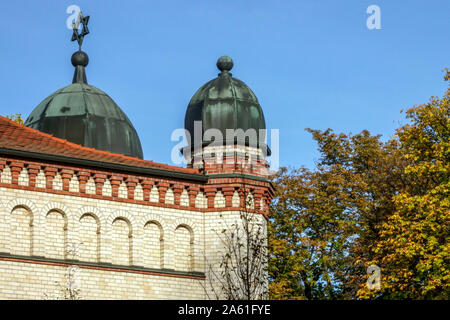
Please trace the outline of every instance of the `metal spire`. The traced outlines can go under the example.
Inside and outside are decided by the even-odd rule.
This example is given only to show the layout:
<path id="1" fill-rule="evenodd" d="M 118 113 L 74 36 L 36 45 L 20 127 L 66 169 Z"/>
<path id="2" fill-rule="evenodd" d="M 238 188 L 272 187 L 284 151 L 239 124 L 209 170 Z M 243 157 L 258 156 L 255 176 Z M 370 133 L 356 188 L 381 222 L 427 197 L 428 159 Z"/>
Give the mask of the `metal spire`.
<path id="1" fill-rule="evenodd" d="M 79 16 L 76 20 L 72 25 L 73 30 L 73 34 L 71 40 L 72 41 L 77 41 L 79 46 L 79 51 L 81 51 L 81 49 L 84 38 L 85 35 L 89 34 L 88 24 L 90 16 L 88 16 L 84 17 L 82 13 L 80 11 Z M 82 29 L 80 34 L 79 32 L 80 22 L 82 25 Z"/>

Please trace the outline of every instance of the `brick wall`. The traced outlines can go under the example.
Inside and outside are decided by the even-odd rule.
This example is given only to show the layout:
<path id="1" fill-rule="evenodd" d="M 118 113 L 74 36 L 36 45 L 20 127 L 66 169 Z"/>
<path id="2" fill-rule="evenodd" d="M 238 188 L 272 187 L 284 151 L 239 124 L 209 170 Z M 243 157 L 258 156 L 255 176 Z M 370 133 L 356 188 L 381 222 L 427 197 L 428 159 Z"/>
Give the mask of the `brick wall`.
<path id="1" fill-rule="evenodd" d="M 272 196 L 270 185 L 266 182 L 243 178 L 213 177 L 206 183 L 195 183 L 191 181 L 172 180 L 114 172 L 99 171 L 93 168 L 82 168 L 17 159 L 0 158 L 0 299 L 28 299 L 57 298 L 59 285 L 64 284 L 68 265 L 80 266 L 80 289 L 82 299 L 202 299 L 209 297 L 204 288 L 208 287 L 208 267 L 218 268 L 223 247 L 216 233 L 237 219 L 248 197 L 255 198 L 254 205 L 249 209 L 264 219 L 268 212 L 267 206 Z"/>

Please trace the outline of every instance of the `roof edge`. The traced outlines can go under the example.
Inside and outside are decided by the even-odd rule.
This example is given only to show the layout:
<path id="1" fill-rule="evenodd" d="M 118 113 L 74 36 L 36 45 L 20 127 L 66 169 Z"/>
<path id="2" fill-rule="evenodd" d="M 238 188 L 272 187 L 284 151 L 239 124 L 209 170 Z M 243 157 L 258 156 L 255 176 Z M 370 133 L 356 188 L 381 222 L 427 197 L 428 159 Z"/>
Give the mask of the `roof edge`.
<path id="1" fill-rule="evenodd" d="M 0 147 L 0 154 L 30 158 L 40 160 L 45 160 L 85 166 L 95 167 L 101 169 L 108 169 L 120 171 L 152 175 L 157 176 L 202 182 L 206 182 L 209 180 L 209 176 L 205 175 L 180 172 L 154 168 L 143 167 L 127 165 L 115 163 L 78 158 L 69 157 L 58 155 L 34 152 Z"/>

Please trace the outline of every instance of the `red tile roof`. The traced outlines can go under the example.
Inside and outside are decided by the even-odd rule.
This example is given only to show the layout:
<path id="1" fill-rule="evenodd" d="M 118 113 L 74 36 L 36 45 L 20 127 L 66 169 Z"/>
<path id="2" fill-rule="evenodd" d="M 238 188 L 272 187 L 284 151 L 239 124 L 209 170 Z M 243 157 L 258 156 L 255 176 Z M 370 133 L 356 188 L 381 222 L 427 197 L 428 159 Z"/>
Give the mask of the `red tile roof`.
<path id="1" fill-rule="evenodd" d="M 145 168 L 151 168 L 193 174 L 200 174 L 199 170 L 195 169 L 172 166 L 151 161 L 108 152 L 82 146 L 53 136 L 17 123 L 7 118 L 0 116 L 0 147 L 4 148 L 37 153 L 48 154 L 74 158 L 112 163 Z"/>

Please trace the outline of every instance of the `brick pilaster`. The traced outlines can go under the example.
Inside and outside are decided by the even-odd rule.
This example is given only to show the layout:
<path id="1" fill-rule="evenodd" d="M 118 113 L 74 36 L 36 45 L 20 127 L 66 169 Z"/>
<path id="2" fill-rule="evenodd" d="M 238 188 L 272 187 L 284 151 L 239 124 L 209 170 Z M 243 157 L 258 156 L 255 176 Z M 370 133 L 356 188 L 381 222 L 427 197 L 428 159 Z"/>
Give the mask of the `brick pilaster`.
<path id="1" fill-rule="evenodd" d="M 107 178 L 107 175 L 105 174 L 96 173 L 95 175 L 94 173 L 94 178 L 96 194 L 98 195 L 102 195 L 103 190 L 103 186 Z"/>
<path id="2" fill-rule="evenodd" d="M 61 171 L 61 175 L 63 187 L 64 192 L 65 191 L 69 191 L 70 186 L 70 182 L 75 172 L 73 171 L 75 170 L 63 169 Z"/>
<path id="3" fill-rule="evenodd" d="M 175 184 L 173 187 L 174 197 L 174 204 L 176 205 L 180 205 L 180 200 L 181 194 L 184 188 L 182 185 Z"/>
<path id="4" fill-rule="evenodd" d="M 195 208 L 195 201 L 197 196 L 199 192 L 199 188 L 200 187 L 191 185 L 188 189 L 189 199 L 189 206 Z"/>
<path id="5" fill-rule="evenodd" d="M 53 189 L 53 180 L 56 175 L 56 174 L 58 171 L 58 169 L 54 167 L 48 166 L 47 165 L 44 169 L 44 173 L 46 178 L 46 188 L 49 189 Z"/>
<path id="6" fill-rule="evenodd" d="M 38 165 L 33 164 L 29 164 L 27 167 L 28 171 L 29 181 L 29 186 L 31 187 L 35 187 L 36 185 L 36 179 L 38 174 L 41 167 Z"/>
<path id="7" fill-rule="evenodd" d="M 259 189 L 255 189 L 253 192 L 254 202 L 254 206 L 255 210 L 260 210 L 260 202 L 262 198 L 264 191 L 264 190 Z"/>
<path id="8" fill-rule="evenodd" d="M 207 198 L 207 206 L 208 208 L 212 208 L 216 207 L 214 205 L 215 196 L 217 192 L 217 189 L 215 188 L 206 188 L 205 190 L 205 194 Z"/>
<path id="9" fill-rule="evenodd" d="M 232 198 L 234 194 L 234 188 L 232 187 L 226 187 L 222 189 L 222 191 L 225 197 L 225 207 L 232 207 Z"/>
<path id="10" fill-rule="evenodd" d="M 159 198 L 159 202 L 161 203 L 165 203 L 165 197 L 166 193 L 169 188 L 170 184 L 166 182 L 162 181 L 164 182 L 159 182 L 158 184 Z"/>
<path id="11" fill-rule="evenodd" d="M 6 160 L 2 159 L 1 161 L 0 159 L 0 174 L 2 174 L 4 169 L 6 165 Z M 2 180 L 1 182 L 3 182 Z"/>
<path id="12" fill-rule="evenodd" d="M 24 164 L 19 162 L 11 162 L 10 165 L 12 179 L 12 183 L 13 185 L 17 185 L 18 183 L 18 178 L 22 169 L 24 166 Z"/>
<path id="13" fill-rule="evenodd" d="M 154 182 L 148 179 L 145 179 L 141 181 L 141 185 L 143 190 L 143 200 L 145 201 L 149 201 L 150 199 L 150 193 L 152 188 L 154 184 Z"/>
<path id="14" fill-rule="evenodd" d="M 247 207 L 246 200 L 247 199 L 248 191 L 243 189 L 239 189 L 238 191 L 240 199 L 240 207 L 245 209 Z"/>
<path id="15" fill-rule="evenodd" d="M 112 197 L 118 197 L 118 190 L 121 183 L 123 179 L 123 178 L 119 176 L 113 176 L 115 175 L 111 176 L 110 180 L 112 191 Z"/>
<path id="16" fill-rule="evenodd" d="M 90 175 L 90 173 L 89 172 L 80 170 L 77 173 L 79 184 L 79 192 L 82 193 L 86 193 L 86 184 L 89 179 Z"/>
<path id="17" fill-rule="evenodd" d="M 125 182 L 127 186 L 127 195 L 128 199 L 134 199 L 134 193 L 137 183 L 138 185 L 139 180 L 136 178 L 132 177 L 128 177 Z"/>

